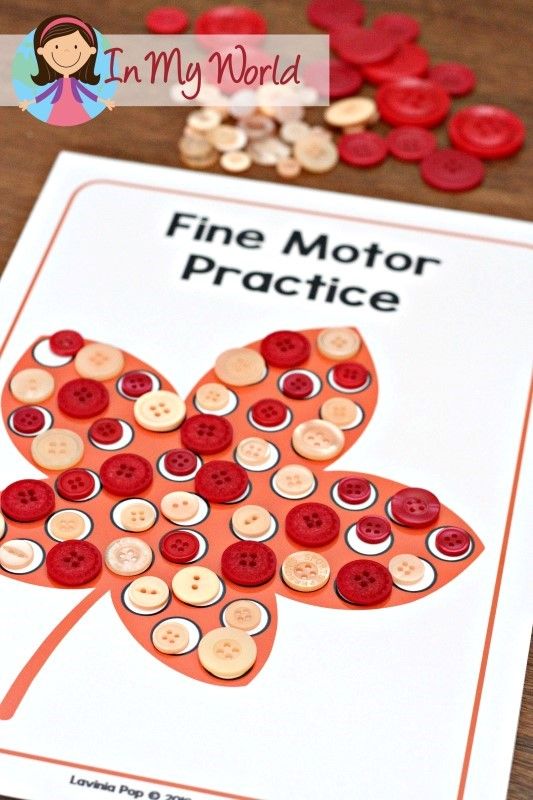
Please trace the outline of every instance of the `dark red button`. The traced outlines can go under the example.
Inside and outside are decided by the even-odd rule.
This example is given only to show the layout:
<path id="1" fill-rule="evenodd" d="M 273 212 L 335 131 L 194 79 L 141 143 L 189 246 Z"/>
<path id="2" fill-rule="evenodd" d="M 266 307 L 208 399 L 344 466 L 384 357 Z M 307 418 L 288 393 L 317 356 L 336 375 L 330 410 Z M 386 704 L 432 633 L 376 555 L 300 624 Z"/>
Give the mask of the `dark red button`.
<path id="1" fill-rule="evenodd" d="M 88 470 L 81 468 L 73 468 L 62 473 L 58 478 L 56 484 L 57 492 L 65 499 L 71 501 L 81 501 L 87 499 L 94 491 L 96 483 L 94 477 Z"/>
<path id="2" fill-rule="evenodd" d="M 369 544 L 378 544 L 384 542 L 391 534 L 392 530 L 389 520 L 383 517 L 368 515 L 357 521 L 356 526 L 356 533 L 361 540 Z"/>
<path id="3" fill-rule="evenodd" d="M 420 169 L 423 180 L 434 188 L 450 192 L 468 191 L 480 185 L 484 179 L 485 171 L 484 165 L 480 159 L 467 153 L 450 148 L 437 150 L 428 156 L 421 162 Z"/>
<path id="4" fill-rule="evenodd" d="M 415 44 L 408 43 L 402 45 L 398 51 L 388 60 L 365 66 L 363 72 L 365 79 L 374 84 L 379 84 L 405 77 L 420 77 L 426 74 L 429 63 L 429 54 L 425 49 Z"/>
<path id="5" fill-rule="evenodd" d="M 357 94 L 363 83 L 362 75 L 355 66 L 339 59 L 331 58 L 329 62 L 316 62 L 306 67 L 304 71 L 304 82 L 306 86 L 310 86 L 316 89 L 322 97 L 327 97 L 329 92 L 330 99 L 339 99 Z"/>
<path id="6" fill-rule="evenodd" d="M 77 331 L 71 330 L 62 330 L 53 334 L 50 338 L 49 342 L 51 350 L 58 356 L 67 357 L 73 357 L 85 344 L 83 337 Z"/>
<path id="7" fill-rule="evenodd" d="M 199 541 L 197 537 L 189 531 L 177 529 L 166 534 L 161 540 L 159 545 L 162 556 L 169 561 L 173 563 L 186 563 L 192 560 L 199 553 Z"/>
<path id="8" fill-rule="evenodd" d="M 450 106 L 450 99 L 447 93 L 439 86 L 429 81 L 416 78 L 404 78 L 380 86 L 376 95 L 379 112 L 384 120 L 393 126 L 406 125 L 412 125 L 431 128 L 439 124 L 447 116 Z"/>
<path id="9" fill-rule="evenodd" d="M 337 490 L 340 500 L 346 503 L 356 505 L 364 503 L 370 498 L 372 488 L 370 482 L 366 479 L 354 476 L 350 476 L 343 479 L 338 483 Z"/>
<path id="10" fill-rule="evenodd" d="M 283 424 L 287 417 L 287 407 L 281 401 L 274 399 L 267 398 L 257 401 L 251 408 L 251 415 L 254 422 L 258 425 L 265 427 L 275 427 Z"/>
<path id="11" fill-rule="evenodd" d="M 391 130 L 386 138 L 387 143 L 390 153 L 397 159 L 408 162 L 416 162 L 420 161 L 437 149 L 437 140 L 435 134 L 424 128 L 413 126 L 401 126 Z"/>
<path id="12" fill-rule="evenodd" d="M 525 138 L 525 127 L 521 119 L 505 108 L 489 105 L 478 105 L 462 109 L 451 118 L 448 128 L 448 132 L 452 143 L 461 150 L 472 155 L 488 160 L 508 157 L 518 151 L 523 145 Z"/>
<path id="13" fill-rule="evenodd" d="M 440 503 L 437 497 L 432 493 L 424 489 L 416 488 L 405 488 L 394 495 L 391 500 L 391 511 L 392 515 L 397 522 L 408 527 L 421 528 L 433 523 L 437 519 L 440 512 Z"/>
<path id="14" fill-rule="evenodd" d="M 241 586 L 256 586 L 261 585 L 272 579 L 275 575 L 277 562 L 275 554 L 272 549 L 262 542 L 236 542 L 224 550 L 221 559 L 221 570 L 224 578 Z"/>
<path id="15" fill-rule="evenodd" d="M 365 385 L 369 376 L 369 372 L 367 368 L 361 364 L 354 362 L 341 362 L 333 367 L 332 377 L 336 384 L 343 389 L 352 390 L 359 388 Z"/>
<path id="16" fill-rule="evenodd" d="M 197 473 L 195 480 L 195 491 L 207 501 L 224 503 L 236 500 L 244 494 L 248 485 L 248 476 L 245 470 L 233 462 L 218 460 L 213 460 L 202 466 Z"/>
<path id="17" fill-rule="evenodd" d="M 328 30 L 345 25 L 359 26 L 363 21 L 365 16 L 365 6 L 358 0 L 312 0 L 308 3 L 307 10 L 308 18 L 311 24 L 323 29 Z"/>
<path id="18" fill-rule="evenodd" d="M 379 165 L 386 159 L 387 153 L 387 146 L 383 137 L 376 133 L 367 131 L 363 132 L 342 135 L 338 142 L 339 157 L 346 163 L 352 166 L 361 167 L 371 167 Z"/>
<path id="19" fill-rule="evenodd" d="M 418 38 L 420 31 L 420 26 L 417 20 L 411 16 L 401 13 L 388 13 L 380 15 L 376 18 L 373 24 L 374 29 L 383 31 L 390 35 L 394 36 L 399 43 L 403 43 L 410 42 Z"/>
<path id="20" fill-rule="evenodd" d="M 275 367 L 288 368 L 300 366 L 308 359 L 310 352 L 310 344 L 308 339 L 298 332 L 286 331 L 277 331 L 264 338 L 261 343 L 261 353 L 268 364 Z"/>
<path id="21" fill-rule="evenodd" d="M 125 374 L 122 379 L 121 387 L 124 394 L 131 398 L 137 398 L 148 392 L 153 390 L 153 379 L 148 375 L 139 371 L 132 371 Z"/>
<path id="22" fill-rule="evenodd" d="M 85 584 L 95 579 L 102 570 L 102 559 L 100 550 L 88 541 L 75 541 L 71 540 L 58 543 L 51 548 L 46 557 L 46 567 L 50 579 L 62 585 L 69 586 L 77 586 Z"/>
<path id="23" fill-rule="evenodd" d="M 184 448 L 169 450 L 164 456 L 163 463 L 166 470 L 171 474 L 179 477 L 183 477 L 192 473 L 196 469 L 198 461 L 196 455 L 191 451 Z"/>
<path id="24" fill-rule="evenodd" d="M 12 425 L 16 432 L 22 434 L 31 435 L 40 431 L 45 426 L 45 418 L 43 413 L 40 409 L 30 406 L 17 408 L 13 414 L 11 419 Z"/>
<path id="25" fill-rule="evenodd" d="M 281 385 L 283 394 L 292 399 L 305 399 L 312 394 L 314 387 L 313 382 L 307 374 L 296 372 L 285 377 Z"/>
<path id="26" fill-rule="evenodd" d="M 445 556 L 454 557 L 458 557 L 465 554 L 469 550 L 471 542 L 469 534 L 463 529 L 455 527 L 448 527 L 440 531 L 437 535 L 435 541 L 436 548 Z"/>
<path id="27" fill-rule="evenodd" d="M 153 477 L 153 471 L 149 462 L 144 458 L 134 454 L 125 453 L 120 455 L 114 455 L 103 462 L 100 471 L 100 478 L 105 489 L 112 494 L 125 497 L 134 496 L 143 492 L 151 485 Z"/>
<path id="28" fill-rule="evenodd" d="M 328 506 L 318 503 L 302 503 L 294 506 L 287 515 L 285 523 L 287 535 L 302 546 L 310 548 L 329 544 L 338 536 L 340 528 L 340 519 L 336 512 Z"/>
<path id="29" fill-rule="evenodd" d="M 338 573 L 336 583 L 338 592 L 349 603 L 365 606 L 377 605 L 387 600 L 392 591 L 392 578 L 389 572 L 381 563 L 366 559 L 359 559 L 345 564 Z"/>
<path id="30" fill-rule="evenodd" d="M 109 403 L 109 395 L 105 386 L 101 382 L 86 378 L 79 378 L 67 382 L 60 389 L 57 396 L 58 408 L 66 415 L 75 418 L 84 419 L 101 414 L 107 407 Z"/>
<path id="31" fill-rule="evenodd" d="M 147 30 L 154 34 L 169 35 L 181 33 L 187 29 L 189 22 L 189 18 L 185 11 L 177 7 L 156 7 L 149 12 L 145 18 L 145 22 Z"/>
<path id="32" fill-rule="evenodd" d="M 118 420 L 113 418 L 102 418 L 92 423 L 88 433 L 91 439 L 98 444 L 109 445 L 117 442 L 123 437 L 123 430 L 122 426 Z"/>
<path id="33" fill-rule="evenodd" d="M 261 35 L 266 33 L 267 25 L 265 17 L 252 9 L 244 6 L 226 5 L 221 5 L 201 14 L 197 17 L 194 28 L 196 33 L 202 35 L 231 34 L 240 34 Z"/>
<path id="34" fill-rule="evenodd" d="M 6 487 L 2 492 L 0 500 L 0 506 L 3 513 L 8 517 L 18 522 L 32 522 L 43 519 L 51 513 L 55 506 L 55 496 L 53 490 L 43 481 L 32 479 L 23 479 L 15 482 Z"/>
<path id="35" fill-rule="evenodd" d="M 231 424 L 226 418 L 209 414 L 197 414 L 186 419 L 181 428 L 181 440 L 184 447 L 196 453 L 205 454 L 216 454 L 230 446 L 233 439 L 233 428 Z"/>
<path id="36" fill-rule="evenodd" d="M 370 28 L 357 28 L 343 27 L 332 30 L 330 36 L 330 46 L 340 57 L 349 63 L 360 65 L 365 65 L 383 61 L 391 57 L 399 49 L 399 44 L 395 38 L 386 32 Z"/>
<path id="37" fill-rule="evenodd" d="M 431 67 L 428 75 L 429 79 L 438 84 L 450 95 L 454 97 L 464 96 L 472 92 L 476 84 L 476 77 L 474 72 L 466 65 L 456 62 L 446 62 Z"/>

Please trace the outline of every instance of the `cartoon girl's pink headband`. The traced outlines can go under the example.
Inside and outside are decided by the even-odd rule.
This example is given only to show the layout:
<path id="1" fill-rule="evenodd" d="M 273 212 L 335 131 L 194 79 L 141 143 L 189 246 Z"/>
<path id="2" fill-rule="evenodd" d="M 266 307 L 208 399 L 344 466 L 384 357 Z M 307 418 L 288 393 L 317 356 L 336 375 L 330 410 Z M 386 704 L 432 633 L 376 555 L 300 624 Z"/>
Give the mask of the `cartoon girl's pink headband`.
<path id="1" fill-rule="evenodd" d="M 81 20 L 77 18 L 68 16 L 64 16 L 53 20 L 45 27 L 41 34 L 40 41 L 41 45 L 45 36 L 52 28 L 53 28 L 61 24 L 74 24 L 83 29 L 88 34 L 91 41 L 94 45 L 94 37 L 90 28 Z"/>

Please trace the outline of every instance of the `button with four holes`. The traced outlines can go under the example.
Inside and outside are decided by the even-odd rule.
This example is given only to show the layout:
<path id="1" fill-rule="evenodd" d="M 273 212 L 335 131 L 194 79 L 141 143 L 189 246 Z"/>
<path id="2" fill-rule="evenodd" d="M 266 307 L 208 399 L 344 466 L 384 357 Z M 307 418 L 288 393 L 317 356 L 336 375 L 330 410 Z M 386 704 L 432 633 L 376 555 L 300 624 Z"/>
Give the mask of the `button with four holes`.
<path id="1" fill-rule="evenodd" d="M 257 467 L 267 463 L 270 457 L 271 449 L 270 444 L 264 439 L 257 437 L 249 437 L 240 441 L 237 447 L 237 455 L 240 461 L 246 466 Z"/>
<path id="2" fill-rule="evenodd" d="M 120 513 L 120 523 L 125 530 L 137 533 L 140 533 L 152 528 L 156 521 L 156 512 L 154 508 L 150 503 L 138 502 L 134 502 L 125 504 Z"/>
<path id="3" fill-rule="evenodd" d="M 368 559 L 358 559 L 345 564 L 339 571 L 336 581 L 338 591 L 342 598 L 352 604 L 364 606 L 377 605 L 387 600 L 392 591 L 392 578 L 390 573 L 381 563 Z"/>
<path id="4" fill-rule="evenodd" d="M 322 331 L 317 338 L 317 346 L 320 353 L 325 357 L 331 360 L 342 361 L 349 359 L 355 356 L 361 347 L 361 339 L 358 333 L 354 330 L 350 328 L 329 328 Z"/>
<path id="5" fill-rule="evenodd" d="M 112 418 L 102 418 L 93 422 L 90 427 L 88 433 L 89 437 L 96 443 L 104 445 L 116 444 L 123 437 L 123 429 L 119 420 Z"/>
<path id="6" fill-rule="evenodd" d="M 392 532 L 390 522 L 384 517 L 373 515 L 367 515 L 358 520 L 356 524 L 356 532 L 358 537 L 363 541 L 369 544 L 380 544 L 388 539 Z"/>
<path id="7" fill-rule="evenodd" d="M 282 493 L 294 497 L 298 497 L 306 494 L 311 491 L 315 483 L 314 475 L 310 469 L 302 465 L 294 465 L 290 464 L 283 467 L 275 474 L 274 483 L 276 488 Z"/>
<path id="8" fill-rule="evenodd" d="M 135 399 L 153 390 L 153 379 L 146 373 L 139 371 L 130 371 L 122 377 L 121 387 L 124 394 L 131 399 Z"/>
<path id="9" fill-rule="evenodd" d="M 418 488 L 405 488 L 396 493 L 391 500 L 391 513 L 395 521 L 408 527 L 419 528 L 424 527 L 432 523 L 438 518 L 440 511 L 440 504 L 437 497 L 432 493 L 424 489 Z"/>
<path id="10" fill-rule="evenodd" d="M 228 350 L 219 355 L 215 363 L 215 372 L 218 378 L 225 384 L 236 386 L 247 386 L 257 383 L 263 379 L 266 371 L 266 367 L 264 359 L 259 353 L 249 348 L 238 348 Z"/>
<path id="11" fill-rule="evenodd" d="M 78 539 L 85 532 L 85 519 L 79 514 L 74 511 L 68 510 L 63 510 L 56 513 L 49 521 L 49 529 L 52 536 L 62 541 Z"/>
<path id="12" fill-rule="evenodd" d="M 391 559 L 389 563 L 389 571 L 394 582 L 399 585 L 411 585 L 417 583 L 424 576 L 425 566 L 423 561 L 415 555 L 409 554 L 398 554 Z"/>
<path id="13" fill-rule="evenodd" d="M 165 432 L 173 430 L 179 427 L 185 418 L 186 410 L 184 401 L 176 393 L 165 390 L 155 390 L 143 394 L 136 399 L 134 406 L 134 416 L 139 425 L 148 430 L 158 432 Z"/>
<path id="14" fill-rule="evenodd" d="M 189 531 L 177 529 L 169 532 L 161 539 L 159 547 L 161 553 L 165 559 L 173 563 L 186 563 L 195 558 L 199 551 L 200 543 L 197 537 Z"/>
<path id="15" fill-rule="evenodd" d="M 248 476 L 244 469 L 233 462 L 218 460 L 213 460 L 202 466 L 195 477 L 195 489 L 198 494 L 209 502 L 225 503 L 234 501 L 243 496 L 248 486 Z"/>
<path id="16" fill-rule="evenodd" d="M 61 357 L 74 357 L 84 345 L 84 339 L 77 331 L 71 330 L 59 330 L 50 337 L 49 342 L 50 348 L 53 353 Z"/>
<path id="17" fill-rule="evenodd" d="M 17 409 L 13 413 L 11 420 L 12 426 L 17 433 L 24 435 L 33 435 L 39 432 L 45 426 L 45 418 L 41 409 L 31 406 L 24 406 Z"/>
<path id="18" fill-rule="evenodd" d="M 330 575 L 330 566 L 326 559 L 320 554 L 310 551 L 298 551 L 287 556 L 282 565 L 282 573 L 283 579 L 288 586 L 296 591 L 303 592 L 310 592 L 315 591 L 325 586 L 329 579 Z"/>
<path id="19" fill-rule="evenodd" d="M 349 390 L 353 390 L 363 387 L 367 381 L 369 376 L 369 370 L 361 363 L 347 361 L 335 365 L 332 372 L 333 379 L 337 385 L 343 389 Z"/>
<path id="20" fill-rule="evenodd" d="M 96 484 L 94 476 L 88 470 L 80 468 L 66 470 L 57 479 L 56 487 L 58 494 L 65 499 L 69 501 L 81 501 L 85 500 L 94 492 Z"/>
<path id="21" fill-rule="evenodd" d="M 471 543 L 470 535 L 463 529 L 456 527 L 448 527 L 440 530 L 435 539 L 435 545 L 439 552 L 448 557 L 458 557 L 463 555 L 469 550 Z"/>
<path id="22" fill-rule="evenodd" d="M 314 387 L 313 382 L 308 374 L 301 372 L 294 372 L 287 375 L 283 380 L 281 386 L 283 394 L 292 399 L 306 399 L 313 393 Z"/>
<path id="23" fill-rule="evenodd" d="M 251 412 L 252 420 L 258 425 L 264 427 L 277 427 L 283 424 L 287 418 L 288 410 L 286 406 L 279 400 L 270 398 L 266 398 L 258 401 L 251 407 Z"/>
<path id="24" fill-rule="evenodd" d="M 223 384 L 212 382 L 201 385 L 197 390 L 196 395 L 196 402 L 203 409 L 210 411 L 220 411 L 226 407 L 230 399 L 230 395 L 228 390 Z"/>
<path id="25" fill-rule="evenodd" d="M 198 414 L 190 417 L 186 420 L 181 429 L 181 439 L 184 446 L 195 453 L 206 454 L 216 454 L 230 446 L 233 439 L 233 427 L 226 418 L 211 414 Z"/>
<path id="26" fill-rule="evenodd" d="M 71 540 L 58 543 L 48 552 L 46 559 L 46 567 L 50 579 L 65 586 L 78 586 L 83 585 L 95 579 L 101 571 L 102 565 L 102 557 L 97 547 L 86 541 Z"/>
<path id="27" fill-rule="evenodd" d="M 31 450 L 32 457 L 37 464 L 45 469 L 52 470 L 64 470 L 77 464 L 84 455 L 84 444 L 79 435 L 73 431 L 65 429 L 51 428 L 32 439 Z"/>
<path id="28" fill-rule="evenodd" d="M 55 504 L 55 498 L 53 490 L 43 481 L 32 479 L 23 479 L 8 485 L 2 492 L 0 498 L 1 509 L 4 515 L 18 522 L 34 522 L 45 518 L 53 511 Z"/>
<path id="29" fill-rule="evenodd" d="M 60 389 L 57 396 L 57 400 L 60 411 L 67 416 L 79 419 L 84 419 L 101 414 L 107 407 L 109 403 L 109 393 L 104 385 L 95 380 L 87 378 L 80 378 L 66 382 Z"/>
<path id="30" fill-rule="evenodd" d="M 100 476 L 104 489 L 114 495 L 126 497 L 138 495 L 144 491 L 152 484 L 153 472 L 151 465 L 144 457 L 130 453 L 112 456 L 104 461 L 100 469 Z"/>
<path id="31" fill-rule="evenodd" d="M 152 641 L 154 646 L 159 652 L 170 655 L 177 655 L 187 648 L 189 641 L 189 632 L 184 624 L 171 620 L 159 623 L 154 630 L 152 634 Z"/>
<path id="32" fill-rule="evenodd" d="M 269 365 L 282 368 L 288 368 L 300 366 L 309 358 L 310 352 L 310 342 L 304 335 L 298 332 L 286 331 L 278 331 L 272 333 L 263 339 L 261 343 L 261 352 L 265 360 Z"/>
<path id="33" fill-rule="evenodd" d="M 276 570 L 276 556 L 273 550 L 267 545 L 261 542 L 236 542 L 224 550 L 221 560 L 221 568 L 223 576 L 234 583 L 243 586 L 256 586 L 264 584 L 274 577 Z"/>
<path id="34" fill-rule="evenodd" d="M 320 419 L 314 419 L 301 423 L 294 429 L 292 437 L 292 444 L 296 452 L 306 459 L 319 461 L 328 460 L 336 457 L 341 451 L 345 442 L 344 434 L 338 426 L 326 420 Z"/>
<path id="35" fill-rule="evenodd" d="M 337 513 L 330 507 L 320 503 L 311 502 L 297 504 L 288 512 L 285 522 L 287 535 L 299 544 L 305 547 L 312 548 L 329 544 L 338 536 L 340 528 L 340 519 Z"/>
<path id="36" fill-rule="evenodd" d="M 42 402 L 48 399 L 54 393 L 55 383 L 53 377 L 49 372 L 39 368 L 28 368 L 20 371 L 13 376 L 10 382 L 10 390 L 14 397 L 20 402 L 29 404 Z"/>
<path id="37" fill-rule="evenodd" d="M 164 456 L 163 461 L 164 468 L 172 475 L 182 477 L 192 474 L 195 470 L 198 464 L 197 457 L 192 451 L 184 448 L 179 448 L 168 451 Z"/>
<path id="38" fill-rule="evenodd" d="M 261 613 L 259 605 L 253 601 L 244 599 L 234 601 L 227 606 L 224 612 L 224 620 L 226 625 L 230 627 L 245 631 L 251 631 L 258 627 L 261 621 Z"/>
<path id="39" fill-rule="evenodd" d="M 77 353 L 75 359 L 74 364 L 77 371 L 80 376 L 100 381 L 104 381 L 115 377 L 122 371 L 124 364 L 124 357 L 121 351 L 109 345 L 100 343 L 92 343 L 83 346 Z"/>
<path id="40" fill-rule="evenodd" d="M 257 646 L 252 636 L 242 630 L 229 627 L 222 627 L 210 631 L 201 639 L 198 650 L 198 655 L 200 662 L 205 669 L 214 676 L 223 679 L 234 679 L 240 677 L 250 670 L 257 658 Z"/>
<path id="41" fill-rule="evenodd" d="M 371 495 L 372 488 L 370 483 L 367 479 L 355 476 L 350 476 L 340 480 L 337 486 L 337 490 L 340 500 L 348 504 L 357 505 L 367 502 Z"/>
<path id="42" fill-rule="evenodd" d="M 341 429 L 349 428 L 356 421 L 359 411 L 358 406 L 351 400 L 345 397 L 333 397 L 325 401 L 320 408 L 320 414 L 321 418 L 335 425 Z"/>

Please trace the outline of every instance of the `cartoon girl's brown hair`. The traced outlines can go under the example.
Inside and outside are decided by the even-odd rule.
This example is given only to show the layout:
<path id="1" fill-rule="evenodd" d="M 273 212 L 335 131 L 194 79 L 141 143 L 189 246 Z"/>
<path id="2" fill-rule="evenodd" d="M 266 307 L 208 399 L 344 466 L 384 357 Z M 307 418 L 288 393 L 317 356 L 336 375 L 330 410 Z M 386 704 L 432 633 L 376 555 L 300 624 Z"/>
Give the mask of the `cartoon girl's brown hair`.
<path id="1" fill-rule="evenodd" d="M 34 47 L 38 70 L 37 75 L 32 76 L 33 82 L 40 86 L 53 82 L 63 76 L 48 64 L 42 55 L 38 54 L 37 49 L 43 46 L 52 39 L 71 34 L 78 31 L 87 44 L 97 49 L 97 41 L 95 31 L 91 26 L 75 17 L 56 15 L 43 20 L 35 30 L 34 39 Z M 86 63 L 76 72 L 70 76 L 78 80 L 91 85 L 99 84 L 100 76 L 95 74 L 94 68 L 97 56 L 97 52 L 90 56 Z M 59 22 L 54 24 L 55 19 Z"/>

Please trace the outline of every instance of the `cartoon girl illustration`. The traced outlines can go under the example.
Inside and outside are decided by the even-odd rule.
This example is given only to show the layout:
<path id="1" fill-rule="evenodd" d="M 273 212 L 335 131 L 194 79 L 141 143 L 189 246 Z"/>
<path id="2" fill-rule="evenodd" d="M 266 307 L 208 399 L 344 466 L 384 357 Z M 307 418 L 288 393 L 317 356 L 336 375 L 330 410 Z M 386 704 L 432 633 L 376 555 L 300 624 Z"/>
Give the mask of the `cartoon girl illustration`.
<path id="1" fill-rule="evenodd" d="M 52 109 L 47 122 L 57 126 L 72 126 L 84 123 L 91 119 L 83 104 L 84 100 L 83 96 L 103 104 L 110 112 L 115 106 L 115 102 L 98 96 L 85 85 L 97 85 L 101 77 L 94 72 L 97 53 L 97 41 L 94 28 L 75 16 L 51 16 L 40 23 L 34 34 L 34 48 L 39 72 L 31 78 L 37 86 L 48 86 L 45 90 L 31 99 L 23 100 L 18 106 L 24 111 L 31 105 L 51 97 Z"/>

